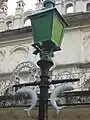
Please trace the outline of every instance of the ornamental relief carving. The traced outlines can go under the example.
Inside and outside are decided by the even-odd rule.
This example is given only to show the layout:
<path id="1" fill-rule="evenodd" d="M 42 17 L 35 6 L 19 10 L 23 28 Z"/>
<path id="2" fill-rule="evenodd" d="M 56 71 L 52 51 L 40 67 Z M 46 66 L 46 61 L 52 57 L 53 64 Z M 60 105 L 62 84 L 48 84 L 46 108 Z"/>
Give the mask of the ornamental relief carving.
<path id="1" fill-rule="evenodd" d="M 13 81 L 12 80 L 8 74 L 8 76 L 4 75 L 5 76 L 0 76 L 0 95 L 4 95 L 4 93 L 11 85 Z"/>
<path id="2" fill-rule="evenodd" d="M 4 71 L 3 70 L 5 57 L 5 51 L 0 51 L 0 72 Z"/>
<path id="3" fill-rule="evenodd" d="M 90 43 L 90 35 L 86 36 L 84 36 L 83 41 L 83 45 L 86 49 L 89 45 Z M 89 43 L 89 44 L 88 45 L 88 43 Z"/>
<path id="4" fill-rule="evenodd" d="M 30 82 L 35 81 L 39 81 L 40 80 L 39 75 L 40 77 L 40 69 L 38 69 L 36 65 L 33 63 L 29 61 L 25 61 L 27 62 L 23 62 L 19 64 L 18 65 L 13 72 L 13 76 L 14 78 L 20 75 L 21 72 L 26 71 L 27 71 L 28 75 L 28 79 L 29 81 L 28 82 L 32 81 Z"/>
<path id="5" fill-rule="evenodd" d="M 65 70 L 67 71 L 63 70 L 62 73 L 60 70 L 59 73 L 55 75 L 55 79 L 54 77 L 52 78 L 56 80 L 69 79 L 73 79 L 77 78 L 80 80 L 77 82 L 73 83 L 76 87 L 76 89 L 79 89 L 84 90 L 84 89 L 87 85 L 87 90 L 89 85 L 90 87 L 90 84 L 88 84 L 89 82 L 88 81 L 90 78 L 90 70 L 85 68 L 83 69 L 74 68 L 72 69 L 68 68 L 68 69 Z"/>
<path id="6" fill-rule="evenodd" d="M 11 67 L 10 69 L 12 72 L 13 68 L 14 70 L 16 66 L 20 63 L 26 60 L 28 53 L 26 49 L 24 48 L 19 47 L 19 48 L 14 49 L 11 53 L 10 51 L 9 62 Z"/>
<path id="7" fill-rule="evenodd" d="M 5 56 L 5 52 L 1 51 L 0 52 L 0 62 L 4 60 Z"/>
<path id="8" fill-rule="evenodd" d="M 83 42 L 84 50 L 85 62 L 90 62 L 90 35 L 87 36 L 86 35 L 83 39 Z"/>

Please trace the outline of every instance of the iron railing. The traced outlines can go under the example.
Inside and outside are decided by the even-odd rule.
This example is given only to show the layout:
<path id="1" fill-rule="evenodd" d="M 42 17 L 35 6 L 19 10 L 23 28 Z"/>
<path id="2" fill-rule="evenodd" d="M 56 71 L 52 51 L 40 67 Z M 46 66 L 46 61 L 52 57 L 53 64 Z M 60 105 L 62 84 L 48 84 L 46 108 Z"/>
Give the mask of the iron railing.
<path id="1" fill-rule="evenodd" d="M 57 102 L 57 104 L 62 106 L 62 105 L 66 106 L 77 105 L 85 105 L 90 104 L 90 91 L 78 91 L 74 92 L 67 92 L 60 95 L 59 98 L 60 98 Z M 1 108 L 8 107 L 21 107 L 30 106 L 31 101 L 29 97 L 30 96 L 17 96 L 19 97 L 11 95 L 9 96 L 0 96 L 0 106 Z M 48 100 L 48 105 L 51 106 L 49 99 Z M 64 103 L 61 102 L 62 100 L 63 102 Z M 37 105 L 38 107 L 38 102 Z M 50 97 L 50 94 L 49 95 Z"/>

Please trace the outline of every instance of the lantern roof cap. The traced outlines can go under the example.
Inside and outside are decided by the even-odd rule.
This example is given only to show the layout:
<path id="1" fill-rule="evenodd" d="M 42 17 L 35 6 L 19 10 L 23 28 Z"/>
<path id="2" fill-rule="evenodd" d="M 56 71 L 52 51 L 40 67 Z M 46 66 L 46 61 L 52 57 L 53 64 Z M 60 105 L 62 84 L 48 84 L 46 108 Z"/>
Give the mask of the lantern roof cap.
<path id="1" fill-rule="evenodd" d="M 32 14 L 29 16 L 28 17 L 28 18 L 37 17 L 37 15 L 39 15 L 47 12 L 54 11 L 55 11 L 58 16 L 65 25 L 68 26 L 67 22 L 65 21 L 56 8 L 57 7 L 55 7 L 51 8 L 43 9 L 42 11 L 36 12 Z"/>

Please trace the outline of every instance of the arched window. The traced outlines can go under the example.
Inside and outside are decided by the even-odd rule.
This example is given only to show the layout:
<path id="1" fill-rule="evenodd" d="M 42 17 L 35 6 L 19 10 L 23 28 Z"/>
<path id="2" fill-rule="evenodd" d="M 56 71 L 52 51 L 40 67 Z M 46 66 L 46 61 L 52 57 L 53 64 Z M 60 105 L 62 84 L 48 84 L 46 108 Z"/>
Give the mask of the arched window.
<path id="1" fill-rule="evenodd" d="M 74 4 L 70 3 L 66 5 L 66 13 L 73 13 L 73 5 Z"/>
<path id="2" fill-rule="evenodd" d="M 7 27 L 8 30 L 12 29 L 12 21 L 9 21 L 6 23 Z"/>
<path id="3" fill-rule="evenodd" d="M 31 23 L 30 19 L 27 19 L 25 22 L 24 26 L 31 26 Z"/>
<path id="4" fill-rule="evenodd" d="M 87 3 L 86 7 L 86 11 L 90 11 L 90 3 Z"/>

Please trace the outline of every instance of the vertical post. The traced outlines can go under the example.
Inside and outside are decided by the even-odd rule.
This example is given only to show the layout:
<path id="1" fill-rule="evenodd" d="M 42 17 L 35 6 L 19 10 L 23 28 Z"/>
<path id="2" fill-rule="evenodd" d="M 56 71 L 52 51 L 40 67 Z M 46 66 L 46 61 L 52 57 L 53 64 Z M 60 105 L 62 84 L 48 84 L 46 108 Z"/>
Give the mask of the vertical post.
<path id="1" fill-rule="evenodd" d="M 73 5 L 73 11 L 75 14 L 76 10 L 76 1 L 74 0 Z"/>
<path id="2" fill-rule="evenodd" d="M 53 65 L 53 64 L 52 60 L 44 59 L 42 59 L 37 62 L 37 63 L 41 70 L 41 77 L 40 75 L 41 80 L 40 87 L 40 95 L 39 100 L 40 98 L 39 103 L 39 109 L 38 120 L 45 120 L 45 114 L 46 113 L 47 114 L 46 117 L 49 117 L 48 116 L 48 111 L 47 113 L 48 107 L 48 100 L 47 102 L 48 98 L 48 81 L 49 77 L 48 72 L 49 74 L 49 70 Z M 47 118 L 46 119 L 47 120 Z"/>
<path id="3" fill-rule="evenodd" d="M 19 77 L 16 77 L 16 83 L 14 84 L 18 85 L 19 83 L 20 81 Z M 19 86 L 15 87 L 15 92 L 20 88 L 18 87 Z"/>

